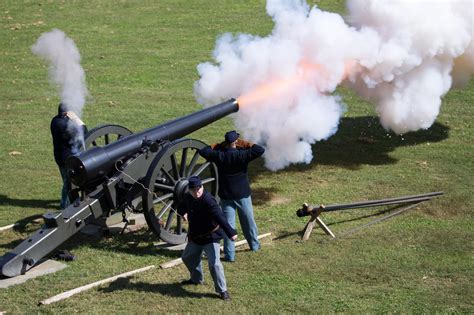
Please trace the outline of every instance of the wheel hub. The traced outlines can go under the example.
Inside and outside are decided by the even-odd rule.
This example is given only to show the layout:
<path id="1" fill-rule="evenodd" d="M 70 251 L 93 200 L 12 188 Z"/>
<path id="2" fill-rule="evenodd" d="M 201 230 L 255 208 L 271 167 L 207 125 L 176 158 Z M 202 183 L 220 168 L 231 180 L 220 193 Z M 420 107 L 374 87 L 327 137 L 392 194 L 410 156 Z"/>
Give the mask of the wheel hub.
<path id="1" fill-rule="evenodd" d="M 175 186 L 173 194 L 173 198 L 177 203 L 181 203 L 184 199 L 188 184 L 188 180 L 187 178 L 183 178 L 182 180 L 181 178 Z"/>

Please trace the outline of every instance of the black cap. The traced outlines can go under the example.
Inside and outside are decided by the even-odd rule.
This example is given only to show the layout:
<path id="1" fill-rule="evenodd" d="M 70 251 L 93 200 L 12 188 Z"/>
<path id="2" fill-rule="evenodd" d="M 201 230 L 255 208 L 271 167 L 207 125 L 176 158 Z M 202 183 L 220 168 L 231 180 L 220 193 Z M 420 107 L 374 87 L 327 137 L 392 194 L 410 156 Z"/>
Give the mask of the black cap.
<path id="1" fill-rule="evenodd" d="M 225 141 L 228 143 L 232 143 L 238 139 L 240 135 L 239 133 L 238 133 L 234 130 L 230 131 L 225 134 Z"/>
<path id="2" fill-rule="evenodd" d="M 197 176 L 191 176 L 188 180 L 188 187 L 190 188 L 194 188 L 202 186 L 202 182 L 200 178 Z"/>
<path id="3" fill-rule="evenodd" d="M 67 109 L 65 104 L 61 102 L 58 106 L 58 115 L 60 115 L 68 111 L 67 110 Z"/>

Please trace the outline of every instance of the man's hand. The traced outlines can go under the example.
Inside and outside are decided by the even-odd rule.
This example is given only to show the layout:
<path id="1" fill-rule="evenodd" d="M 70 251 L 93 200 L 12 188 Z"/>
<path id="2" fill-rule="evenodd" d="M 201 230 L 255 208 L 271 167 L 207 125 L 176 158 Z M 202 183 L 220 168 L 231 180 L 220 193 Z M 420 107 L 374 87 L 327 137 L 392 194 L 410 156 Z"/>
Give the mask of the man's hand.
<path id="1" fill-rule="evenodd" d="M 84 125 L 83 121 L 73 112 L 72 111 L 68 111 L 67 113 L 66 111 L 66 117 L 67 117 L 73 121 L 77 124 L 80 125 Z"/>
<path id="2" fill-rule="evenodd" d="M 250 142 L 243 140 L 239 138 L 239 139 L 236 140 L 236 147 L 238 148 L 247 149 L 251 148 L 254 144 Z"/>
<path id="3" fill-rule="evenodd" d="M 230 238 L 232 241 L 236 241 L 237 239 L 237 234 L 235 235 Z"/>

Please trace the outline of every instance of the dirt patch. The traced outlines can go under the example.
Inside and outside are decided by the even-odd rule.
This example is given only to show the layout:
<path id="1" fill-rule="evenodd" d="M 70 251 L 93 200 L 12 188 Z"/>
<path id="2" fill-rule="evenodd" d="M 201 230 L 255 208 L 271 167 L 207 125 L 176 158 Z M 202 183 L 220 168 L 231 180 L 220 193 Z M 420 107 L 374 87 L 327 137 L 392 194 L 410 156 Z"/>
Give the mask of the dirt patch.
<path id="1" fill-rule="evenodd" d="M 252 191 L 252 199 L 254 204 L 256 205 L 269 204 L 272 206 L 284 204 L 289 202 L 291 200 L 290 199 L 280 194 L 270 190 L 256 189 Z"/>
<path id="2" fill-rule="evenodd" d="M 272 196 L 270 200 L 270 204 L 272 205 L 276 205 L 285 204 L 289 202 L 290 200 L 289 198 L 282 196 Z"/>

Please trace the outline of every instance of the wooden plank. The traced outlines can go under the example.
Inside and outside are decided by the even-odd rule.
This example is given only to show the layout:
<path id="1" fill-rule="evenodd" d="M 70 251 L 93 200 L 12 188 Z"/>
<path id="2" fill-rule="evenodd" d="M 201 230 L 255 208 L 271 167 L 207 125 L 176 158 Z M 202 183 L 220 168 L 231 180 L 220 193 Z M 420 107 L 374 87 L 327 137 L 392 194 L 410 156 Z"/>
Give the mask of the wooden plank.
<path id="1" fill-rule="evenodd" d="M 13 223 L 15 224 L 11 224 L 6 226 L 0 227 L 0 231 L 2 231 L 7 230 L 19 225 L 19 223 Z"/>
<path id="2" fill-rule="evenodd" d="M 163 269 L 165 269 L 173 267 L 179 265 L 183 262 L 181 258 L 178 258 L 173 260 L 160 264 L 160 268 Z"/>
<path id="3" fill-rule="evenodd" d="M 183 244 L 167 247 L 164 247 L 165 249 L 175 251 L 180 250 L 184 250 L 185 246 L 186 248 L 187 243 L 183 243 Z"/>
<path id="4" fill-rule="evenodd" d="M 246 244 L 247 244 L 247 240 L 243 240 L 235 242 L 235 246 L 237 247 L 242 246 Z M 261 239 L 266 237 L 271 236 L 271 232 L 267 233 L 266 233 L 258 236 L 257 239 Z M 222 245 L 220 248 L 220 249 L 222 252 L 224 247 Z"/>
<path id="5" fill-rule="evenodd" d="M 335 235 L 333 233 L 325 224 L 320 218 L 319 215 L 316 219 L 316 221 L 318 224 L 323 230 L 326 234 L 332 236 L 334 239 L 335 237 Z"/>
<path id="6" fill-rule="evenodd" d="M 310 236 L 316 222 L 316 220 L 317 216 L 311 216 L 311 218 L 310 220 L 305 227 L 304 232 L 302 239 L 304 241 L 308 240 Z"/>
<path id="7" fill-rule="evenodd" d="M 117 279 L 122 278 L 129 277 L 137 273 L 143 272 L 151 269 L 156 267 L 153 265 L 151 265 L 146 267 L 138 269 L 124 273 L 102 280 L 73 289 L 59 294 L 39 302 L 40 305 L 46 305 L 68 298 L 74 295 L 79 293 L 101 285 L 107 283 L 115 281 Z"/>

